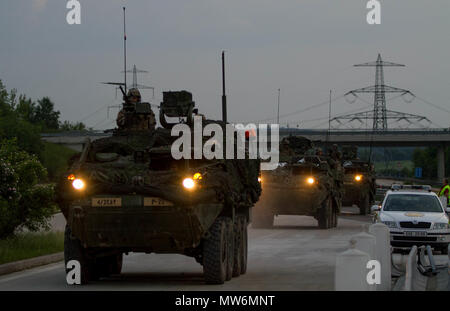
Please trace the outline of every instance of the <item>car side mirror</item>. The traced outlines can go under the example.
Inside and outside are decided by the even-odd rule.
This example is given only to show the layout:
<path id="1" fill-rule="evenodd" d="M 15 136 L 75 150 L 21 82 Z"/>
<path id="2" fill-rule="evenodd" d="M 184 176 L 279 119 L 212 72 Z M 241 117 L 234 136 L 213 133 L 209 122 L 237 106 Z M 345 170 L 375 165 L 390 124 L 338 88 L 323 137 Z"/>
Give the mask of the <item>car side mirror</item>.
<path id="1" fill-rule="evenodd" d="M 446 213 L 449 214 L 450 214 L 450 207 L 447 207 L 446 209 Z"/>
<path id="2" fill-rule="evenodd" d="M 371 208 L 371 212 L 373 213 L 381 210 L 381 207 L 378 205 L 373 205 Z"/>

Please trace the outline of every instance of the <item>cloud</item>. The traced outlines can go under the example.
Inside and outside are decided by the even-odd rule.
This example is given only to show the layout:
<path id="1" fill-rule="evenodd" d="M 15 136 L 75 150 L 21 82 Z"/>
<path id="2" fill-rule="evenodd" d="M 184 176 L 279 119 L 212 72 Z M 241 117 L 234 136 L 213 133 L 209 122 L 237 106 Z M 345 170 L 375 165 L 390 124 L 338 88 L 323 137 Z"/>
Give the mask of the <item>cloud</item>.
<path id="1" fill-rule="evenodd" d="M 33 0 L 33 7 L 35 10 L 39 10 L 39 11 L 43 9 L 46 5 L 48 1 L 49 0 Z"/>

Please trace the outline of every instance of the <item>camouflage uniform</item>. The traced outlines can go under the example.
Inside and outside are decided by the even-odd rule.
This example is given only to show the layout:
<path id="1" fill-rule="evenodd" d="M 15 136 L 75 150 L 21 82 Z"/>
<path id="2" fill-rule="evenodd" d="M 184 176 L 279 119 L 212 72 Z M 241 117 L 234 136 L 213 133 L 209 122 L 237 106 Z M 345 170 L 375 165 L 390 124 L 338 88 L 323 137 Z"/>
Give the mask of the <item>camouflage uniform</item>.
<path id="1" fill-rule="evenodd" d="M 117 116 L 116 123 L 121 130 L 125 128 L 133 130 L 142 130 L 155 129 L 156 123 L 155 115 L 152 110 L 150 115 L 143 115 L 133 114 L 130 121 L 126 127 L 126 119 L 127 115 L 124 109 L 121 109 Z M 128 102 L 134 105 L 141 102 L 141 95 L 138 89 L 133 88 L 127 93 Z"/>

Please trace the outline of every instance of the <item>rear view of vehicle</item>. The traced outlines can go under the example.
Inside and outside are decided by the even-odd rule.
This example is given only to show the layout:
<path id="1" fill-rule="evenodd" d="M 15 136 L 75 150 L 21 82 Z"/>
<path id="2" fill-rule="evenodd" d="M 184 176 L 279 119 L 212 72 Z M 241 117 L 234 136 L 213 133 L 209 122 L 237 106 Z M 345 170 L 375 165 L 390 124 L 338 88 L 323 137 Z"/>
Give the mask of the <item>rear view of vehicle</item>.
<path id="1" fill-rule="evenodd" d="M 390 229 L 391 245 L 396 248 L 409 248 L 414 245 L 429 245 L 436 250 L 440 251 L 446 255 L 450 239 L 449 219 L 437 195 L 431 191 L 431 186 L 411 186 L 393 185 L 392 190 L 388 191 L 377 216 L 377 221 L 386 224 Z"/>
<path id="2" fill-rule="evenodd" d="M 375 201 L 376 187 L 375 173 L 372 164 L 357 158 L 357 148 L 354 146 L 345 146 L 342 148 L 343 152 L 344 184 L 343 206 L 351 206 L 354 204 L 358 206 L 361 215 L 365 215 L 369 213 L 371 204 Z"/>
<path id="3" fill-rule="evenodd" d="M 282 140 L 280 147 L 280 164 L 275 170 L 262 172 L 261 182 L 263 191 L 260 200 L 253 210 L 253 226 L 257 228 L 272 228 L 275 215 L 305 215 L 314 217 L 318 222 L 319 228 L 326 229 L 337 226 L 337 216 L 341 207 L 341 196 L 340 189 L 341 177 L 337 168 L 332 168 L 323 156 L 316 155 L 311 142 L 305 138 L 291 136 Z"/>

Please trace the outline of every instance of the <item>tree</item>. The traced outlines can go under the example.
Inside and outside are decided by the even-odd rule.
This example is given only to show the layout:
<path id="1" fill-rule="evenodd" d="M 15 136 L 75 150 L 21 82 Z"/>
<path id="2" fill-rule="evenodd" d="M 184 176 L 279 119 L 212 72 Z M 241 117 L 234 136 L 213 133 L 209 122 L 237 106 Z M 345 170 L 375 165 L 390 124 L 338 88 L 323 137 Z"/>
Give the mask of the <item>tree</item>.
<path id="1" fill-rule="evenodd" d="M 42 228 L 48 228 L 48 221 L 53 212 L 54 192 L 52 185 L 44 185 L 40 183 L 46 178 L 47 171 L 38 160 L 36 156 L 29 154 L 18 147 L 16 139 L 10 140 L 3 140 L 0 147 L 0 238 L 5 238 L 13 234 L 19 228 L 26 228 L 31 231 L 36 231 Z"/>
<path id="2" fill-rule="evenodd" d="M 87 130 L 87 129 L 84 123 L 80 122 L 77 122 L 73 123 L 66 120 L 60 126 L 60 130 L 63 131 L 83 131 Z"/>
<path id="3" fill-rule="evenodd" d="M 35 122 L 39 123 L 43 125 L 43 129 L 56 130 L 59 128 L 59 120 L 60 112 L 54 110 L 54 103 L 47 97 L 45 97 L 40 100 L 38 100 L 35 112 Z"/>

